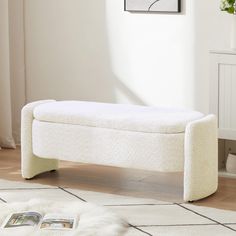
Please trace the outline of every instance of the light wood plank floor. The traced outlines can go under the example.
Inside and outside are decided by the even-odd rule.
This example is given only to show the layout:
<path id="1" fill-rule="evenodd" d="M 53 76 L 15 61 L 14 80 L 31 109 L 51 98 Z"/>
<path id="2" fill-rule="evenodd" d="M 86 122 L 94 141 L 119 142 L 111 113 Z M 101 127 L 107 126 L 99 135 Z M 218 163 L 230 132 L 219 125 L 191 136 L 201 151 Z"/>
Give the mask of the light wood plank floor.
<path id="1" fill-rule="evenodd" d="M 46 173 L 39 175 L 31 180 L 25 180 L 21 177 L 20 166 L 20 148 L 15 149 L 17 150 L 5 149 L 0 150 L 0 179 L 3 179 L 31 183 L 38 183 L 50 185 L 102 192 L 113 193 L 130 196 L 138 197 L 153 198 L 158 200 L 174 202 L 183 202 L 182 198 L 183 190 L 183 177 L 182 173 L 162 173 L 139 170 L 110 167 L 92 165 L 61 161 L 59 170 L 55 172 Z M 199 205 L 231 210 L 236 211 L 236 179 L 224 178 L 219 178 L 219 187 L 217 192 L 211 196 L 202 200 L 195 202 L 194 204 Z"/>

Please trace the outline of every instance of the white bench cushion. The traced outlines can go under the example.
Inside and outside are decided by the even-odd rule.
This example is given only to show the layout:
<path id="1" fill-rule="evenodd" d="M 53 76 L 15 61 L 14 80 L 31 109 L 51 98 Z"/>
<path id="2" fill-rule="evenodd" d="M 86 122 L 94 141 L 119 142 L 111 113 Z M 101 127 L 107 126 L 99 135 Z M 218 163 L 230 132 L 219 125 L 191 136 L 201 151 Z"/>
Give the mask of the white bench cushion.
<path id="1" fill-rule="evenodd" d="M 180 133 L 185 131 L 185 128 L 188 122 L 201 118 L 205 115 L 199 112 L 180 109 L 151 107 L 122 104 L 117 104 L 101 103 L 77 101 L 56 101 L 43 104 L 36 107 L 33 112 L 34 117 L 36 120 L 56 123 L 73 124 L 78 125 L 114 129 L 142 132 L 161 133 Z"/>

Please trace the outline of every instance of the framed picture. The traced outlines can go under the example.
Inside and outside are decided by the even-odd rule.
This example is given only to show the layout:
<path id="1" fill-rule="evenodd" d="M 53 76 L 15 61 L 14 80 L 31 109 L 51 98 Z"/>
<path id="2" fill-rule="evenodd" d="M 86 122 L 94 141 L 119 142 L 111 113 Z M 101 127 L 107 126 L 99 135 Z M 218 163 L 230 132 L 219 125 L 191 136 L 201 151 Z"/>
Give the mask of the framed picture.
<path id="1" fill-rule="evenodd" d="M 124 6 L 125 11 L 146 12 L 180 12 L 181 10 L 181 0 L 124 0 L 125 8 Z"/>

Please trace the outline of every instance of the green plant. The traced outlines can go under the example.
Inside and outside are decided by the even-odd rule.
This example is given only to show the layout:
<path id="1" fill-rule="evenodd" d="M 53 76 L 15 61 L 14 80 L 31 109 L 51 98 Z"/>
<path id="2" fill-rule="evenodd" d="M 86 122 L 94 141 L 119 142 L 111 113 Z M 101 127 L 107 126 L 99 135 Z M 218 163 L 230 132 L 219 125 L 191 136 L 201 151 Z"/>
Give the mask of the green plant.
<path id="1" fill-rule="evenodd" d="M 225 11 L 230 14 L 235 14 L 236 10 L 236 0 L 221 0 L 221 4 L 220 9 L 223 11 Z"/>

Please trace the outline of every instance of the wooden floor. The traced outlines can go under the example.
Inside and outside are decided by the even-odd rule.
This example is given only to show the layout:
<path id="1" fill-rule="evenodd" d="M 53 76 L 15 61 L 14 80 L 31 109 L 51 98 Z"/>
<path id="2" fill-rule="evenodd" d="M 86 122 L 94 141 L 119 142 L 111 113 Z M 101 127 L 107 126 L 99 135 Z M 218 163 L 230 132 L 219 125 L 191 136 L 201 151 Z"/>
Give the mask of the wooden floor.
<path id="1" fill-rule="evenodd" d="M 113 193 L 130 196 L 139 197 L 152 198 L 164 201 L 179 202 L 183 202 L 182 198 L 183 190 L 183 177 L 182 173 L 163 173 L 129 169 L 82 164 L 61 161 L 59 170 L 55 172 L 45 173 L 38 176 L 31 180 L 25 180 L 21 177 L 20 168 L 20 150 L 19 148 L 15 150 L 7 149 L 0 150 L 0 179 L 3 179 L 15 181 L 38 183 L 56 186 L 68 187 L 78 189 L 88 190 L 102 192 Z M 194 204 L 199 205 L 231 210 L 236 211 L 236 179 L 224 178 L 220 177 L 219 180 L 219 187 L 217 192 L 211 196 L 202 200 L 195 202 Z"/>

